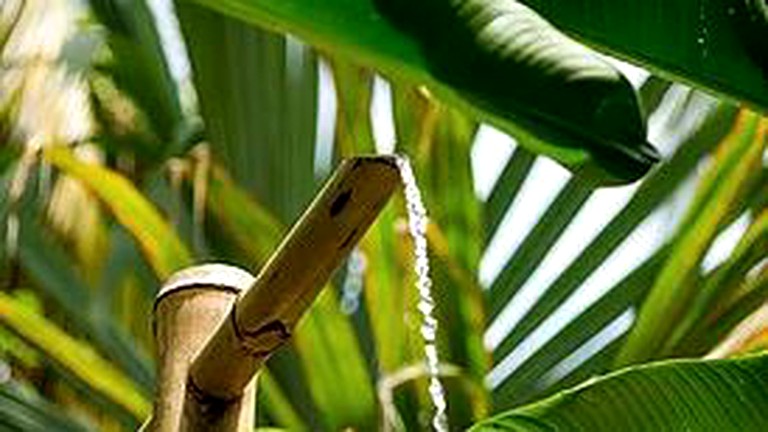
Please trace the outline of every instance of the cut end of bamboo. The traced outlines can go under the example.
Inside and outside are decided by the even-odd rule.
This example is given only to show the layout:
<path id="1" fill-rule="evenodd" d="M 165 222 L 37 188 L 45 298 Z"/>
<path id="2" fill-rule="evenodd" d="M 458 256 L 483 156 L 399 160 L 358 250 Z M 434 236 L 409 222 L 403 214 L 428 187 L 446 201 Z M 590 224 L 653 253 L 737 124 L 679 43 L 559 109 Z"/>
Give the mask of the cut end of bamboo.
<path id="1" fill-rule="evenodd" d="M 187 391 L 187 383 L 190 364 L 216 330 L 226 318 L 239 294 L 251 286 L 256 278 L 244 270 L 224 264 L 206 264 L 181 270 L 170 277 L 157 294 L 154 307 L 154 330 L 158 354 L 158 386 L 155 400 L 153 417 L 146 430 L 156 431 L 179 431 L 184 421 L 183 405 Z M 232 408 L 220 416 L 231 423 L 251 425 L 253 421 L 251 411 Z M 249 401 L 253 396 L 252 386 L 242 392 Z"/>
<path id="2" fill-rule="evenodd" d="M 237 293 L 248 289 L 255 282 L 255 277 L 247 271 L 234 266 L 218 263 L 210 263 L 187 268 L 178 271 L 169 277 L 156 296 L 154 306 L 156 308 L 160 301 L 169 295 L 180 290 L 204 287 Z"/>

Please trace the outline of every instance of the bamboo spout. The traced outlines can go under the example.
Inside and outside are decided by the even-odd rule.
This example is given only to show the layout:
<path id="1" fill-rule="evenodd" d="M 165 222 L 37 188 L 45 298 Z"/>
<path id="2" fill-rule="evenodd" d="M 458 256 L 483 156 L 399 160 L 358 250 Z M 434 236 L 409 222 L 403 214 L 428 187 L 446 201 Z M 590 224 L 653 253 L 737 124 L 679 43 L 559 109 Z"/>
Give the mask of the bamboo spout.
<path id="1" fill-rule="evenodd" d="M 236 301 L 229 314 L 193 362 L 188 375 L 182 430 L 209 430 L 219 407 L 226 405 L 227 401 L 238 400 L 256 372 L 272 353 L 289 339 L 295 325 L 340 263 L 367 230 L 399 184 L 399 172 L 393 156 L 352 158 L 343 162 L 265 265 L 248 291 Z"/>

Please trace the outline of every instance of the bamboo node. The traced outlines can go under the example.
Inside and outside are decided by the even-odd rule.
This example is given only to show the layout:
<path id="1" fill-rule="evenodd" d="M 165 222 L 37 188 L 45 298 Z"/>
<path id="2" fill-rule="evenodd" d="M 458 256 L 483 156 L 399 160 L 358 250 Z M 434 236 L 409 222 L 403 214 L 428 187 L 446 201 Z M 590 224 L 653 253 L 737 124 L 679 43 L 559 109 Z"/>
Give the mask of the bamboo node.
<path id="1" fill-rule="evenodd" d="M 192 376 L 189 375 L 186 385 L 186 398 L 192 398 L 195 402 L 194 406 L 204 418 L 217 418 L 234 404 L 239 403 L 242 396 L 238 395 L 231 398 L 223 398 L 212 395 L 206 392 L 196 385 Z M 188 403 L 184 406 L 190 406 Z"/>
<path id="2" fill-rule="evenodd" d="M 230 311 L 231 325 L 235 336 L 241 348 L 250 356 L 257 358 L 261 358 L 266 357 L 288 341 L 291 337 L 291 333 L 288 327 L 281 320 L 273 320 L 253 330 L 242 329 L 237 320 L 236 303 Z"/>

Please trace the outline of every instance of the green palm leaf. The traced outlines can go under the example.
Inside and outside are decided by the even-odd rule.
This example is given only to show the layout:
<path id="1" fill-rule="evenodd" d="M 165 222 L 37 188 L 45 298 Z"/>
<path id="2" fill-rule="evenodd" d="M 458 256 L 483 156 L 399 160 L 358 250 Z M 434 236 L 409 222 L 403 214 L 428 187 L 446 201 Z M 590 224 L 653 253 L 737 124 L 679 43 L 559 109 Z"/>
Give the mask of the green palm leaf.
<path id="1" fill-rule="evenodd" d="M 111 76 L 118 88 L 134 100 L 144 112 L 153 132 L 157 136 L 156 148 L 145 148 L 143 153 L 163 154 L 163 150 L 179 151 L 177 142 L 182 125 L 183 117 L 177 86 L 172 76 L 150 8 L 145 0 L 128 3 L 116 0 L 88 0 L 98 22 L 106 28 L 105 41 L 112 54 L 110 62 L 105 65 L 96 65 Z"/>
<path id="2" fill-rule="evenodd" d="M 600 232 L 595 239 L 591 241 L 571 264 L 567 267 L 563 271 L 521 321 L 494 351 L 495 358 L 500 359 L 504 357 L 541 323 L 586 280 L 589 275 L 598 268 L 632 231 L 638 225 L 662 203 L 689 174 L 703 156 L 716 145 L 724 134 L 723 124 L 728 124 L 733 118 L 733 107 L 723 105 L 710 114 L 710 121 L 705 122 L 697 131 L 682 144 L 674 155 L 647 179 L 643 183 L 627 204 Z M 510 290 L 502 285 L 494 285 L 489 293 L 493 296 L 495 290 Z M 503 298 L 512 298 L 507 293 Z M 522 286 L 515 284 L 515 290 Z M 524 280 L 515 280 L 521 284 Z"/>
<path id="3" fill-rule="evenodd" d="M 702 180 L 694 200 L 680 226 L 669 260 L 661 271 L 654 286 L 642 308 L 638 319 L 626 344 L 617 360 L 619 364 L 628 364 L 665 354 L 664 349 L 665 340 L 673 336 L 673 326 L 682 320 L 689 303 L 697 294 L 697 286 L 693 283 L 698 271 L 698 266 L 730 208 L 739 202 L 740 192 L 752 173 L 757 173 L 765 145 L 765 127 L 757 115 L 744 111 L 730 135 L 726 137 L 717 152 L 709 170 Z"/>
<path id="4" fill-rule="evenodd" d="M 46 401 L 35 394 L 33 389 L 28 388 L 13 382 L 0 383 L 0 429 L 7 430 L 17 430 L 41 432 L 53 430 L 71 432 L 83 432 L 91 429 L 73 419 L 68 418 L 58 407 Z"/>

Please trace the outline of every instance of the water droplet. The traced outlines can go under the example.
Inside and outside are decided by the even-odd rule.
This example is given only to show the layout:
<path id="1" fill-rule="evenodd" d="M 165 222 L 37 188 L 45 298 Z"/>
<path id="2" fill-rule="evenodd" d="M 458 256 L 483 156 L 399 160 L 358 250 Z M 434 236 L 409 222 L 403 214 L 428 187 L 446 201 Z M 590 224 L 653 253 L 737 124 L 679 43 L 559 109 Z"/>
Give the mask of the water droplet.
<path id="1" fill-rule="evenodd" d="M 419 296 L 417 307 L 422 317 L 421 334 L 424 341 L 424 351 L 429 379 L 428 391 L 435 410 L 432 420 L 432 427 L 439 432 L 448 432 L 448 425 L 446 413 L 447 404 L 445 396 L 445 391 L 439 379 L 439 359 L 436 341 L 438 326 L 438 321 L 434 316 L 435 302 L 431 293 L 432 281 L 429 274 L 429 263 L 427 241 L 426 236 L 428 224 L 428 216 L 409 161 L 404 157 L 397 157 L 396 161 L 402 180 L 408 216 L 408 226 L 414 249 L 414 270 L 416 274 L 416 286 Z"/>
<path id="2" fill-rule="evenodd" d="M 347 264 L 347 272 L 342 287 L 342 292 L 340 308 L 343 313 L 347 315 L 352 315 L 358 310 L 360 303 L 360 297 L 362 293 L 364 284 L 363 280 L 365 273 L 366 263 L 364 254 L 358 248 L 354 248 L 349 257 Z"/>
<path id="3" fill-rule="evenodd" d="M 434 309 L 434 304 L 430 302 L 426 301 L 423 301 L 419 302 L 417 309 L 425 315 L 431 315 Z"/>

